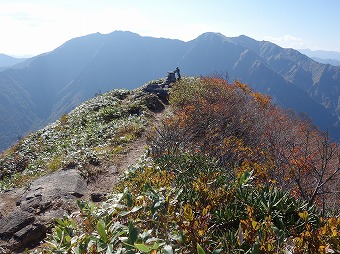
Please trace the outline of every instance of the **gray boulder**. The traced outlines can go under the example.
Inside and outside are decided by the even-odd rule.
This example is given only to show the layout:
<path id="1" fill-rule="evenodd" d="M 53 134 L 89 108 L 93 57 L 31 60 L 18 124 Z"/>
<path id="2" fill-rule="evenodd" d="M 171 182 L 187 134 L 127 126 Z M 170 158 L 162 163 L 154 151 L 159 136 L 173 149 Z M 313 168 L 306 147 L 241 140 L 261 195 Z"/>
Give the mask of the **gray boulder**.
<path id="1" fill-rule="evenodd" d="M 168 89 L 161 84 L 149 84 L 145 86 L 143 90 L 146 92 L 154 94 L 156 94 L 160 100 L 165 101 L 167 101 L 169 95 L 168 90 Z"/>
<path id="2" fill-rule="evenodd" d="M 15 209 L 11 211 L 6 211 L 0 218 L 0 253 L 8 249 L 8 253 L 15 251 L 22 251 L 24 248 L 32 246 L 45 238 L 48 225 L 57 217 L 62 216 L 76 207 L 76 199 L 83 196 L 87 190 L 87 184 L 85 180 L 76 169 L 58 171 L 40 178 L 34 181 L 27 190 L 16 202 L 14 198 L 18 194 L 14 191 L 12 199 L 8 193 L 5 201 L 0 201 L 0 207 L 10 207 L 8 201 L 14 202 Z"/>
<path id="3" fill-rule="evenodd" d="M 69 198 L 80 197 L 84 195 L 86 191 L 87 184 L 85 180 L 79 173 L 80 172 L 75 169 L 68 170 L 58 171 L 48 175 L 42 177 L 34 181 L 31 185 L 27 194 L 25 198 L 28 200 L 37 197 L 41 196 L 46 197 L 60 197 Z"/>
<path id="4" fill-rule="evenodd" d="M 12 235 L 28 225 L 34 222 L 35 221 L 35 217 L 31 214 L 27 212 L 21 211 L 20 209 L 16 209 L 11 213 L 7 216 L 0 219 L 0 238 L 2 239 L 11 237 Z"/>

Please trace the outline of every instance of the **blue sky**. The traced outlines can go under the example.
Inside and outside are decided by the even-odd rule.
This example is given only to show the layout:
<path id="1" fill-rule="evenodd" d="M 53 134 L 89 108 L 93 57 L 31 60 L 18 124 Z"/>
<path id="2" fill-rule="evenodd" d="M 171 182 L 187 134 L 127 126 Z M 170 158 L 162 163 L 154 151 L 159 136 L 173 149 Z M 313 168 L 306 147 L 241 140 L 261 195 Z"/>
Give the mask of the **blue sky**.
<path id="1" fill-rule="evenodd" d="M 0 53 L 17 56 L 34 55 L 50 51 L 72 38 L 96 32 L 109 33 L 115 30 L 128 30 L 144 36 L 148 36 L 178 39 L 186 41 L 191 40 L 205 32 L 219 32 L 228 37 L 238 36 L 243 34 L 258 40 L 266 40 L 271 41 L 283 47 L 300 48 L 309 48 L 313 50 L 325 50 L 340 51 L 340 0 L 204 0 L 82 0 L 0 0 Z"/>

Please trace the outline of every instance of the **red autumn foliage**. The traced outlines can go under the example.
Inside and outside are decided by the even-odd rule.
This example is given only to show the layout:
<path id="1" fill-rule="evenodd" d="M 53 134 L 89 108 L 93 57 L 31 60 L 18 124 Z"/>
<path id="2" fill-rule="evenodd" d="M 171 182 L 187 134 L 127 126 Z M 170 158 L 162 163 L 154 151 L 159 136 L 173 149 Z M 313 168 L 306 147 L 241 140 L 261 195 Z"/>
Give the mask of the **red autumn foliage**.
<path id="1" fill-rule="evenodd" d="M 338 144 L 330 142 L 328 135 L 317 130 L 308 119 L 302 119 L 295 114 L 284 110 L 273 104 L 268 96 L 256 92 L 248 86 L 238 81 L 229 83 L 221 77 L 184 78 L 173 87 L 170 97 L 170 103 L 174 114 L 164 124 L 152 141 L 152 149 L 155 156 L 165 153 L 192 151 L 210 155 L 216 157 L 227 170 L 233 170 L 235 174 L 239 174 L 246 170 L 253 170 L 257 174 L 259 183 L 269 181 L 274 182 L 284 190 L 290 190 L 292 194 L 300 196 L 311 204 L 315 203 L 325 208 L 339 208 L 339 202 L 336 196 L 339 192 L 340 157 Z"/>

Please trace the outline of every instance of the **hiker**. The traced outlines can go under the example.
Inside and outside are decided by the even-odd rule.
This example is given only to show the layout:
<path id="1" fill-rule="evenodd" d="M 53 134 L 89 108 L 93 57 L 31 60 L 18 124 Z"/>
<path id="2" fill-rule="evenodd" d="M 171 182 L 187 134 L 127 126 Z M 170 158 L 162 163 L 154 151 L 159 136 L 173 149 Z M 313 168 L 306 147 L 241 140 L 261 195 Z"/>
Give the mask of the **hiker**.
<path id="1" fill-rule="evenodd" d="M 180 80 L 181 79 L 180 70 L 177 66 L 174 72 L 175 73 L 177 73 L 177 80 Z"/>
<path id="2" fill-rule="evenodd" d="M 176 69 L 174 71 L 170 72 L 169 71 L 165 80 L 161 85 L 160 83 L 161 87 L 165 88 L 163 87 L 168 86 L 170 85 L 170 84 L 175 82 L 181 79 L 180 72 L 180 70 L 177 66 Z M 176 72 L 177 74 L 177 80 L 176 77 Z"/>

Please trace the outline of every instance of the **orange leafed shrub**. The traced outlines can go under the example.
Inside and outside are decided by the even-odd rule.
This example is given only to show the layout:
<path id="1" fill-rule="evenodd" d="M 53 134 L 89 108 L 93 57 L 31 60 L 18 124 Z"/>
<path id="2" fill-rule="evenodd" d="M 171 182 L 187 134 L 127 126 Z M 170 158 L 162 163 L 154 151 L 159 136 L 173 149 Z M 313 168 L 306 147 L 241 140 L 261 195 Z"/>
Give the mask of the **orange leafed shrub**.
<path id="1" fill-rule="evenodd" d="M 339 204 L 334 194 L 339 191 L 339 148 L 335 143 L 331 143 L 327 135 L 317 130 L 308 120 L 299 118 L 296 114 L 287 112 L 273 104 L 268 96 L 255 92 L 251 87 L 238 81 L 230 83 L 220 77 L 184 78 L 174 86 L 170 95 L 170 104 L 173 108 L 174 115 L 167 120 L 163 130 L 159 131 L 158 142 L 162 147 L 154 145 L 153 150 L 155 156 L 164 152 L 169 153 L 173 151 L 195 151 L 218 158 L 222 166 L 234 169 L 236 175 L 242 174 L 243 170 L 254 171 L 258 178 L 259 183 L 265 181 L 272 181 L 285 190 L 289 190 L 311 203 L 316 203 L 326 208 L 332 206 L 337 209 Z"/>

